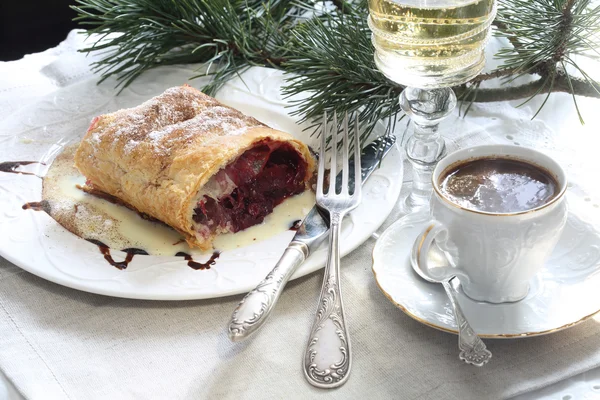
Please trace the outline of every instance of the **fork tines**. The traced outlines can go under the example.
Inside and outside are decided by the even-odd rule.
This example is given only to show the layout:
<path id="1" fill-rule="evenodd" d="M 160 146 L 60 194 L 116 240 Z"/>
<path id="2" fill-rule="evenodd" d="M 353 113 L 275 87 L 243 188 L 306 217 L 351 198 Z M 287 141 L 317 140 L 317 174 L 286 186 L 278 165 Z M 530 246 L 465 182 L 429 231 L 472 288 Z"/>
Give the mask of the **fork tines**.
<path id="1" fill-rule="evenodd" d="M 362 179 L 361 175 L 360 146 L 358 115 L 356 115 L 353 128 L 354 161 L 354 179 L 350 181 L 349 144 L 349 134 L 348 113 L 346 112 L 341 126 L 342 130 L 342 162 L 341 167 L 342 171 L 341 183 L 336 179 L 337 171 L 337 158 L 339 138 L 339 128 L 336 111 L 333 115 L 332 127 L 329 126 L 328 121 L 327 112 L 324 113 L 321 135 L 321 141 L 318 171 L 317 190 L 317 197 L 325 197 L 337 194 L 350 195 L 350 186 L 353 186 L 352 197 L 360 198 L 361 194 Z M 324 183 L 325 169 L 327 150 L 327 136 L 331 130 L 331 154 L 329 180 L 329 187 L 326 193 L 323 189 Z M 336 192 L 337 185 L 339 192 Z"/>

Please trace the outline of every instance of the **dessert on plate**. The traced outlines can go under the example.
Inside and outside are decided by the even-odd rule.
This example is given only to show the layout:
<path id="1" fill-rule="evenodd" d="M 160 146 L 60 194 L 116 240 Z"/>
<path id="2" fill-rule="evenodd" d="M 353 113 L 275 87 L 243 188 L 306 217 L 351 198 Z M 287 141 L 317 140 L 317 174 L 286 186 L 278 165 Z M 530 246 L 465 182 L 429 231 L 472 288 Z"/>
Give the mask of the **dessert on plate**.
<path id="1" fill-rule="evenodd" d="M 92 122 L 75 155 L 75 165 L 87 179 L 85 190 L 105 192 L 120 199 L 130 207 L 166 223 L 183 234 L 190 246 L 206 250 L 211 248 L 213 239 L 220 234 L 239 231 L 260 223 L 282 201 L 307 189 L 314 173 L 315 163 L 307 146 L 288 134 L 268 127 L 257 120 L 227 106 L 188 85 L 168 89 L 160 95 L 136 107 L 96 117 Z"/>

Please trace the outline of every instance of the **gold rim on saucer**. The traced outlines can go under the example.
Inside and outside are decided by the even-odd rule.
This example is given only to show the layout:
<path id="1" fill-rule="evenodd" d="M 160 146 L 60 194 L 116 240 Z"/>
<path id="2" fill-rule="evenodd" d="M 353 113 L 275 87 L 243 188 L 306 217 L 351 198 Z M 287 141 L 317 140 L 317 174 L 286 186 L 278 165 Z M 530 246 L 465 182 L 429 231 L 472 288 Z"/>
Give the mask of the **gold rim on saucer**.
<path id="1" fill-rule="evenodd" d="M 375 269 L 375 251 L 378 246 L 374 246 L 372 253 L 372 270 L 376 284 L 379 289 L 389 301 L 411 318 L 425 325 L 441 331 L 454 334 L 458 334 L 457 330 L 444 327 L 423 319 L 412 313 L 405 307 L 394 300 L 391 295 L 380 285 L 376 270 Z M 600 312 L 600 308 L 590 314 L 583 317 L 577 321 L 571 322 L 555 328 L 539 331 L 528 332 L 513 334 L 479 334 L 480 338 L 499 339 L 504 339 L 528 337 L 540 336 L 560 331 L 572 327 L 589 319 Z M 393 223 L 390 227 L 394 225 Z"/>
<path id="2" fill-rule="evenodd" d="M 569 323 L 559 327 L 542 331 L 520 333 L 518 334 L 478 334 L 482 338 L 504 339 L 526 337 L 531 337 L 544 335 L 560 331 L 574 326 L 587 320 L 600 312 L 600 310 L 598 310 L 584 317 L 577 321 Z M 407 315 L 417 321 L 423 324 L 444 332 L 455 334 L 459 334 L 457 330 L 451 329 L 441 326 L 435 324 L 425 320 L 413 314 L 404 307 L 398 303 L 381 287 L 377 278 L 377 274 L 372 266 L 372 270 L 375 277 L 376 284 L 380 290 L 388 300 Z"/>

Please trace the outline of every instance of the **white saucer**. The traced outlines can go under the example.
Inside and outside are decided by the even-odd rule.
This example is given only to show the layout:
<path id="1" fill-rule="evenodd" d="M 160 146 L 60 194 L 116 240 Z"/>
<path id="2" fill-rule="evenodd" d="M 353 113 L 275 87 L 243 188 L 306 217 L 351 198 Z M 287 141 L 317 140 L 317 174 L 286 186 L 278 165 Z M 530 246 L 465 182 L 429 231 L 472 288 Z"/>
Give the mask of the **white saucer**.
<path id="1" fill-rule="evenodd" d="M 600 240 L 600 232 L 570 212 L 565 229 L 550 259 L 532 281 L 529 293 L 525 299 L 513 303 L 493 304 L 472 300 L 463 294 L 456 278 L 452 281 L 459 291 L 458 300 L 473 329 L 483 338 L 516 338 L 547 334 L 573 326 L 591 317 L 600 310 Z M 378 286 L 390 301 L 415 320 L 443 331 L 457 333 L 457 328 L 449 301 L 441 285 L 425 282 L 411 268 L 409 258 L 412 244 L 429 220 L 428 214 L 419 213 L 403 217 L 387 229 L 378 239 L 373 252 L 373 271 Z"/>

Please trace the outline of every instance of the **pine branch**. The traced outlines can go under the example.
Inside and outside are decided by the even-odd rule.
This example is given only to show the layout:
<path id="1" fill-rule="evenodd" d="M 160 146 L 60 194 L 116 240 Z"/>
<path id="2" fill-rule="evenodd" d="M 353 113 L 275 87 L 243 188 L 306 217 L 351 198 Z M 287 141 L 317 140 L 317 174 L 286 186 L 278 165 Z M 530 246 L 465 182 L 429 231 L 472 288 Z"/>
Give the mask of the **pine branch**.
<path id="1" fill-rule="evenodd" d="M 513 35 L 507 35 L 506 37 L 515 49 L 520 49 L 523 45 L 518 39 L 518 37 Z M 503 33 L 504 32 L 508 32 L 508 26 L 503 22 L 497 19 L 493 21 L 492 25 L 496 27 L 497 28 L 499 32 Z M 498 35 L 502 37 L 502 34 Z"/>
<path id="2" fill-rule="evenodd" d="M 515 68 L 500 68 L 488 73 L 482 73 L 475 77 L 472 81 L 473 83 L 480 82 L 497 78 L 504 78 L 512 76 L 518 73 L 518 70 Z"/>
<path id="3" fill-rule="evenodd" d="M 305 92 L 311 92 L 310 101 L 302 100 L 292 100 L 298 107 L 296 114 L 303 116 L 303 120 L 317 120 L 326 110 L 330 116 L 334 110 L 339 114 L 359 112 L 361 125 L 365 128 L 365 134 L 369 133 L 377 121 L 390 117 L 395 117 L 400 111 L 398 100 L 399 86 L 392 86 L 375 67 L 371 51 L 369 35 L 366 34 L 368 27 L 364 18 L 352 13 L 325 20 L 313 19 L 303 24 L 293 31 L 292 44 L 296 57 L 285 62 L 285 70 L 291 73 L 283 90 L 289 96 Z"/>
<path id="4" fill-rule="evenodd" d="M 281 69 L 290 74 L 284 91 L 297 106 L 296 113 L 306 120 L 320 119 L 324 110 L 360 114 L 360 123 L 367 133 L 382 119 L 396 116 L 400 111 L 397 99 L 403 87 L 386 79 L 375 67 L 369 29 L 366 22 L 367 9 L 366 1 L 333 0 L 334 11 L 316 13 L 314 0 L 181 0 L 76 0 L 79 23 L 89 27 L 88 34 L 97 34 L 103 37 L 83 52 L 108 52 L 94 67 L 105 78 L 115 75 L 123 88 L 143 72 L 156 66 L 183 63 L 202 63 L 204 68 L 199 74 L 213 74 L 213 81 L 203 90 L 212 95 L 229 79 L 256 65 Z M 592 6 L 592 0 L 498 0 L 498 13 L 495 23 L 495 34 L 508 40 L 510 44 L 496 54 L 504 63 L 497 70 L 482 74 L 469 83 L 455 88 L 458 98 L 470 103 L 525 99 L 530 99 L 539 94 L 567 92 L 575 96 L 600 97 L 600 86 L 575 61 L 575 55 L 599 56 L 600 6 Z M 504 85 L 495 89 L 480 89 L 480 82 L 500 77 Z M 514 79 L 523 75 L 535 75 L 536 81 L 516 86 Z M 565 72 L 567 68 L 578 75 Z M 298 99 L 297 95 L 311 93 Z"/>
<path id="5" fill-rule="evenodd" d="M 120 83 L 126 86 L 143 72 L 156 66 L 185 63 L 203 63 L 220 66 L 213 83 L 204 90 L 213 95 L 227 79 L 234 76 L 249 65 L 279 66 L 285 49 L 284 27 L 296 21 L 297 7 L 292 0 L 272 0 L 267 2 L 244 0 L 180 0 L 176 1 L 142 0 L 76 0 L 78 6 L 71 7 L 80 14 L 76 19 L 82 24 L 92 26 L 86 33 L 101 35 L 104 39 L 80 51 L 85 52 L 109 50 L 109 55 L 93 65 L 94 70 L 102 74 L 102 80 L 116 74 Z"/>
<path id="6" fill-rule="evenodd" d="M 513 72 L 507 82 L 511 82 L 518 77 L 528 73 L 538 75 L 540 79 L 522 87 L 516 86 L 513 90 L 500 93 L 489 92 L 477 98 L 481 101 L 497 94 L 506 99 L 526 97 L 528 101 L 538 94 L 557 92 L 567 92 L 571 94 L 580 119 L 583 122 L 574 96 L 600 97 L 598 82 L 591 79 L 587 73 L 580 68 L 570 55 L 574 54 L 587 55 L 598 53 L 597 49 L 600 44 L 598 37 L 600 26 L 600 6 L 592 7 L 592 0 L 512 0 L 499 0 L 498 15 L 495 22 L 498 28 L 497 34 L 507 38 L 514 46 L 501 49 L 497 55 L 504 60 L 503 69 Z M 581 77 L 571 76 L 565 70 L 565 63 L 570 65 L 581 74 Z"/>
<path id="7" fill-rule="evenodd" d="M 511 87 L 504 87 L 489 89 L 478 89 L 476 102 L 497 102 L 500 97 L 504 101 L 528 98 L 534 95 L 552 93 L 554 92 L 575 93 L 582 96 L 600 98 L 598 91 L 600 91 L 600 83 L 594 83 L 593 86 L 583 79 L 571 77 L 572 90 L 566 74 L 563 73 L 556 76 L 553 86 L 544 85 L 545 78 L 540 78 L 527 84 Z M 466 86 L 456 90 L 457 96 L 460 96 L 468 90 Z"/>

